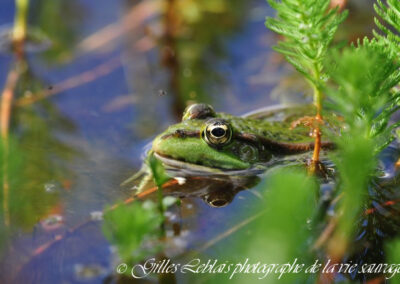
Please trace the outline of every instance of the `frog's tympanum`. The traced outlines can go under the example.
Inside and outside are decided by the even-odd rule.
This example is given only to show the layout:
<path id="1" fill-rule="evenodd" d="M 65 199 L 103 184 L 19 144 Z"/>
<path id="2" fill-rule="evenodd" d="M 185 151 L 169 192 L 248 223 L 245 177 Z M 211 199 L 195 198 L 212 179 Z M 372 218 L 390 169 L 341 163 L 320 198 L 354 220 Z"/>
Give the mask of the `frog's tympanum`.
<path id="1" fill-rule="evenodd" d="M 204 104 L 195 104 L 188 107 L 184 112 L 182 122 L 171 126 L 165 131 L 156 137 L 152 145 L 152 150 L 160 159 L 180 161 L 208 167 L 229 170 L 240 170 L 247 169 L 255 165 L 265 163 L 275 157 L 300 153 L 312 150 L 314 146 L 314 138 L 309 136 L 310 130 L 304 127 L 297 127 L 291 130 L 291 123 L 305 114 L 301 110 L 311 111 L 310 107 L 298 107 L 296 112 L 289 113 L 281 120 L 260 119 L 251 117 L 238 117 L 223 113 L 216 113 L 211 106 Z M 328 142 L 323 142 L 323 148 L 333 146 Z"/>

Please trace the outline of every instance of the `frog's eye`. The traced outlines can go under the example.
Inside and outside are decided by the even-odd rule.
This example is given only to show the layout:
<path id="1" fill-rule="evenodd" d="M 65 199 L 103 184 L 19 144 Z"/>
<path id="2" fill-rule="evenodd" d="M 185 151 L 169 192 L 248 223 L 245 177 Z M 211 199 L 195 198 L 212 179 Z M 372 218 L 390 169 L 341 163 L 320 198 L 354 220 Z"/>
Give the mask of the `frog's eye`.
<path id="1" fill-rule="evenodd" d="M 214 109 L 209 105 L 207 104 L 193 104 L 189 106 L 184 110 L 182 121 L 186 120 L 197 119 L 204 119 L 214 117 L 216 116 Z"/>
<path id="2" fill-rule="evenodd" d="M 207 122 L 204 131 L 202 132 L 203 138 L 209 145 L 216 146 L 221 146 L 226 144 L 230 142 L 232 135 L 232 130 L 229 124 L 225 121 L 221 119 L 212 119 L 208 121 Z"/>

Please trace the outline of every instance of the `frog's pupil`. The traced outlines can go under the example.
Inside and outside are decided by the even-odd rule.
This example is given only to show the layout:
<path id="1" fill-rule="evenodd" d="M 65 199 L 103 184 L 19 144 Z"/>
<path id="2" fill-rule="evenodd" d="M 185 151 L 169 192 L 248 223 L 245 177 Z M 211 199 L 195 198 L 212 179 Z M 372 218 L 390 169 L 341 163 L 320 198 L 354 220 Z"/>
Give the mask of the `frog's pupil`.
<path id="1" fill-rule="evenodd" d="M 212 133 L 213 136 L 218 137 L 223 137 L 225 134 L 225 130 L 223 128 L 219 127 L 212 129 L 211 133 Z"/>

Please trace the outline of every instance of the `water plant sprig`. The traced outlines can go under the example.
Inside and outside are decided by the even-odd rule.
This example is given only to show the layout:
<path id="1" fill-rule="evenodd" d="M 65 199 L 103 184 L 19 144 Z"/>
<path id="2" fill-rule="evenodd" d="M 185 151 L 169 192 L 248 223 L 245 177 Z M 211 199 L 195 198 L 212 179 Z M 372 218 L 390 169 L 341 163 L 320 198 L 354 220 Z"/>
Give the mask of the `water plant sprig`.
<path id="1" fill-rule="evenodd" d="M 320 123 L 322 119 L 322 103 L 323 95 L 322 91 L 326 83 L 326 74 L 324 70 L 323 63 L 325 58 L 330 44 L 340 23 L 346 18 L 347 12 L 339 13 L 338 8 L 329 9 L 330 0 L 284 0 L 280 1 L 274 0 L 267 0 L 270 5 L 278 12 L 275 18 L 268 17 L 266 20 L 266 26 L 277 33 L 286 36 L 284 40 L 278 42 L 274 49 L 283 54 L 288 62 L 307 79 L 313 89 L 313 95 L 316 112 L 315 120 Z M 313 162 L 318 162 L 319 158 L 321 135 L 318 125 L 314 131 L 316 139 L 313 157 Z"/>
<path id="2" fill-rule="evenodd" d="M 390 54 L 379 48 L 379 42 L 375 40 L 370 41 L 366 39 L 360 44 L 346 48 L 341 52 L 337 51 L 332 53 L 331 59 L 325 63 L 333 86 L 325 90 L 331 107 L 342 116 L 344 126 L 340 136 L 334 134 L 332 137 L 339 149 L 333 156 L 339 175 L 338 189 L 342 193 L 339 206 L 337 228 L 328 245 L 328 255 L 335 261 L 340 261 L 347 250 L 355 230 L 355 224 L 361 212 L 361 208 L 367 195 L 367 187 L 377 165 L 377 157 L 383 146 L 391 142 L 393 138 L 392 129 L 387 122 L 391 116 L 386 115 L 392 111 L 392 100 L 398 96 L 391 92 L 391 88 L 396 82 L 399 70 L 399 64 L 395 62 Z"/>
<path id="3" fill-rule="evenodd" d="M 376 12 L 384 23 L 380 22 L 379 18 L 374 18 L 375 23 L 381 32 L 373 31 L 374 36 L 379 40 L 387 44 L 387 46 L 391 48 L 391 50 L 399 55 L 400 53 L 400 36 L 393 31 L 396 30 L 400 33 L 400 2 L 397 0 L 387 0 L 385 5 L 381 0 L 377 0 L 376 4 L 374 4 L 374 8 Z"/>

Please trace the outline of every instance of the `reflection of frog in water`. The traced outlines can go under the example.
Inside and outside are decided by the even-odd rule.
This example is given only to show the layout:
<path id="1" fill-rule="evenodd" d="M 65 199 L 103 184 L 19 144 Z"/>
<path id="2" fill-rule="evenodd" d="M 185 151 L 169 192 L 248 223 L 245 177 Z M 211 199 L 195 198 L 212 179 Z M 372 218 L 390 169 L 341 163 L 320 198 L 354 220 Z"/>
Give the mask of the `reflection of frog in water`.
<path id="1" fill-rule="evenodd" d="M 203 197 L 210 205 L 215 206 L 228 204 L 237 192 L 254 184 L 254 176 L 273 165 L 282 161 L 287 157 L 313 150 L 313 138 L 309 134 L 309 128 L 301 127 L 291 128 L 291 124 L 300 118 L 308 115 L 312 115 L 314 111 L 312 107 L 307 105 L 277 109 L 256 113 L 243 117 L 238 117 L 222 113 L 216 113 L 211 106 L 204 104 L 195 104 L 188 107 L 184 112 L 182 122 L 171 126 L 154 139 L 149 155 L 153 155 L 162 162 L 170 172 L 172 168 L 172 176 L 185 177 L 200 176 L 208 181 L 207 191 Z M 139 187 L 143 189 L 150 178 L 148 174 Z M 223 185 L 219 184 L 219 188 L 224 188 L 225 193 L 210 184 L 214 182 L 217 184 L 223 181 Z M 334 145 L 329 142 L 322 142 L 323 148 L 329 148 Z M 189 191 L 193 192 L 193 182 Z M 225 195 L 226 203 L 221 199 Z M 233 193 L 228 195 L 229 188 Z M 253 177 L 252 182 L 248 177 Z M 188 183 L 183 187 L 189 187 Z"/>

